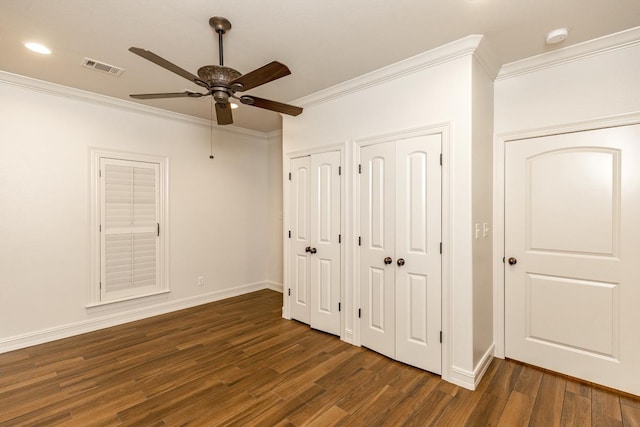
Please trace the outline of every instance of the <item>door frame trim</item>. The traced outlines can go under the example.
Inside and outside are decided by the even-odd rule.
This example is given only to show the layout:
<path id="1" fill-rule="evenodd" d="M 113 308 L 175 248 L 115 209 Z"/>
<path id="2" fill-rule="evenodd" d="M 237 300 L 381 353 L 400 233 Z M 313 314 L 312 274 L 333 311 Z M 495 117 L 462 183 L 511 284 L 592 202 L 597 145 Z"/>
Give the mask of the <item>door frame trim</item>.
<path id="1" fill-rule="evenodd" d="M 495 346 L 495 357 L 505 359 L 505 302 L 504 298 L 505 292 L 505 279 L 503 257 L 505 257 L 505 168 L 505 152 L 507 143 L 521 140 L 600 129 L 640 124 L 640 112 L 631 113 L 609 116 L 583 121 L 572 122 L 551 126 L 504 133 L 495 135 L 493 146 L 493 191 L 494 195 L 493 204 L 493 269 L 494 273 L 493 280 L 493 331 Z"/>
<path id="2" fill-rule="evenodd" d="M 444 338 L 441 349 L 441 378 L 449 382 L 453 374 L 453 340 L 451 334 L 453 321 L 452 316 L 451 278 L 454 274 L 451 270 L 451 259 L 453 252 L 453 246 L 450 236 L 452 236 L 452 222 L 450 218 L 452 214 L 450 187 L 452 180 L 452 170 L 449 160 L 452 123 L 446 122 L 412 128 L 351 140 L 352 158 L 351 170 L 353 198 L 351 202 L 353 209 L 351 219 L 353 226 L 353 239 L 357 239 L 360 234 L 360 181 L 358 177 L 358 165 L 360 161 L 360 147 L 425 135 L 441 134 L 441 151 L 443 156 L 441 188 L 441 237 L 443 245 L 441 264 L 441 327 Z M 353 281 L 353 344 L 361 346 L 360 322 L 356 319 L 360 301 L 360 258 L 357 254 L 357 248 L 354 244 L 352 277 Z"/>

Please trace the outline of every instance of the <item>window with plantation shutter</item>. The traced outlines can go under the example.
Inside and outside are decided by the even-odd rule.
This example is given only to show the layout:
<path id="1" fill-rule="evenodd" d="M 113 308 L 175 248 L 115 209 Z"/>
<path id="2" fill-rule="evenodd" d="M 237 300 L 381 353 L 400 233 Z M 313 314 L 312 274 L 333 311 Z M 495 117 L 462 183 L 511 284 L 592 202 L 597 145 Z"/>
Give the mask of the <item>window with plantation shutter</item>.
<path id="1" fill-rule="evenodd" d="M 164 290 L 161 278 L 161 253 L 160 249 L 161 235 L 161 192 L 160 167 L 159 163 L 101 157 L 99 169 L 100 241 L 100 302 L 107 302 L 139 297 Z"/>

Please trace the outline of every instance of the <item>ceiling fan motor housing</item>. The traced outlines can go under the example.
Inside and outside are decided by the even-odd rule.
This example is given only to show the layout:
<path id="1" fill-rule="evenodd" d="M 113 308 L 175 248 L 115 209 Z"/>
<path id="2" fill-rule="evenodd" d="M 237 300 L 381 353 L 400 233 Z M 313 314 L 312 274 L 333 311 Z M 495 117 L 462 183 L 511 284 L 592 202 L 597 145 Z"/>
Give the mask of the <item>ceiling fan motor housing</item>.
<path id="1" fill-rule="evenodd" d="M 198 69 L 198 76 L 209 85 L 211 89 L 211 93 L 216 102 L 226 104 L 237 88 L 233 88 L 228 84 L 232 81 L 242 76 L 242 74 L 231 68 L 223 66 L 207 65 Z"/>

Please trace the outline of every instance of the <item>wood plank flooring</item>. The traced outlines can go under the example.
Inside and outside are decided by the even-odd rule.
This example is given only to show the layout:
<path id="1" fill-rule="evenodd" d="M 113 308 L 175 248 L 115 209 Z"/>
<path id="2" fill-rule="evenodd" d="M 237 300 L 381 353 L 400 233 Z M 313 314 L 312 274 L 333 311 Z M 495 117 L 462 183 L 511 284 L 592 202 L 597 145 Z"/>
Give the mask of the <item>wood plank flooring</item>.
<path id="1" fill-rule="evenodd" d="M 258 426 L 378 426 L 428 426 L 496 425 L 503 426 L 640 426 L 640 398 L 618 393 L 515 362 L 496 359 L 491 364 L 477 391 L 471 392 L 443 381 L 437 376 L 388 359 L 371 351 L 344 343 L 336 337 L 312 330 L 307 325 L 281 319 L 282 294 L 267 290 L 0 355 L 0 426 L 58 425 L 73 426 L 159 426 L 170 425 L 217 426 L 221 425 Z"/>

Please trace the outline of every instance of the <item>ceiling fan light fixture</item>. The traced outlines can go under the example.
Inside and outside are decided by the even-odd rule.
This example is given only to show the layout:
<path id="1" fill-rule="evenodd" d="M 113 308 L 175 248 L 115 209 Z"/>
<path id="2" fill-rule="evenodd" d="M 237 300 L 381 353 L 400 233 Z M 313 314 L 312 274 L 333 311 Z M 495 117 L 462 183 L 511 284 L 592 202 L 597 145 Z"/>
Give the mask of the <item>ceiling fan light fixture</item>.
<path id="1" fill-rule="evenodd" d="M 239 108 L 238 104 L 231 102 L 230 104 L 232 109 L 236 109 Z"/>
<path id="2" fill-rule="evenodd" d="M 39 43 L 31 42 L 25 42 L 24 45 L 26 48 L 34 52 L 41 54 L 48 55 L 52 53 L 52 51 L 47 47 L 46 46 Z"/>

